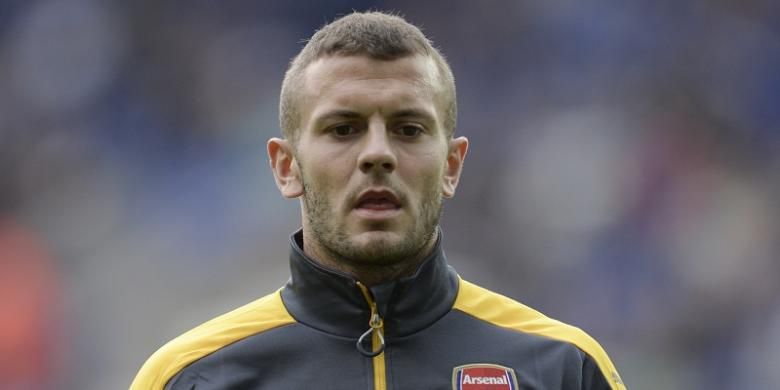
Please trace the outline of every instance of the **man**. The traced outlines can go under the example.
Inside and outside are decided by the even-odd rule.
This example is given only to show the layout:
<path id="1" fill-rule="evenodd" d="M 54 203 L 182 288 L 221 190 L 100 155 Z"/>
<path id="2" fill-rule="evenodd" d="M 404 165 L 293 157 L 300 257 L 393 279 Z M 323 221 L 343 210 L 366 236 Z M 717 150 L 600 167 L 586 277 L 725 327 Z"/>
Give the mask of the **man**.
<path id="1" fill-rule="evenodd" d="M 449 66 L 420 30 L 396 16 L 379 13 L 352 13 L 320 29 L 292 62 L 282 85 L 280 117 L 284 139 L 272 138 L 267 147 L 277 186 L 285 198 L 300 198 L 303 227 L 291 237 L 291 279 L 281 290 L 197 327 L 164 346 L 145 363 L 130 389 L 624 389 L 616 370 L 600 346 L 582 331 L 548 318 L 516 302 L 466 282 L 446 265 L 438 223 L 444 198 L 454 196 L 468 146 L 466 137 L 453 137 L 456 116 L 455 87 Z"/>

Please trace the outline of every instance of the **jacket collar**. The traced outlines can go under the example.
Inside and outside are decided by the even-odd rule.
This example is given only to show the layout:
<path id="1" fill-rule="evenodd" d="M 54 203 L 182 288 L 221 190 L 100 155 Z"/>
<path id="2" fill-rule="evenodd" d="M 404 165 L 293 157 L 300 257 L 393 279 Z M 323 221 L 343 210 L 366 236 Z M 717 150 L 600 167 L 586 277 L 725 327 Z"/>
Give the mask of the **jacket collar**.
<path id="1" fill-rule="evenodd" d="M 291 278 L 282 291 L 282 297 L 288 311 L 298 322 L 329 333 L 345 337 L 356 338 L 369 328 L 370 308 L 355 279 L 350 276 L 324 267 L 307 256 L 303 251 L 303 237 L 300 229 L 291 236 L 291 247 L 290 256 Z M 386 338 L 406 336 L 430 326 L 450 310 L 454 302 L 458 287 L 458 277 L 454 270 L 448 266 L 441 245 L 441 231 L 439 230 L 437 241 L 432 252 L 424 261 L 414 275 L 369 288 L 384 322 L 384 331 Z"/>

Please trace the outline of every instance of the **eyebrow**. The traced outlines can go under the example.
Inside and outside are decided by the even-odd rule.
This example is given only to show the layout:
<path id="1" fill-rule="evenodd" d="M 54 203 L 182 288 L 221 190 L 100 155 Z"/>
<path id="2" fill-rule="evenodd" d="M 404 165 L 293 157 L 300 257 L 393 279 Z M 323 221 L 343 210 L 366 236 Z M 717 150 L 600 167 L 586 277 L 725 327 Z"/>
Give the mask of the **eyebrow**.
<path id="1" fill-rule="evenodd" d="M 359 119 L 365 117 L 360 113 L 355 111 L 342 109 L 336 109 L 326 112 L 314 119 L 317 122 L 321 122 L 336 119 Z M 395 119 L 400 118 L 422 118 L 426 120 L 435 120 L 434 116 L 424 110 L 410 108 L 412 109 L 404 109 L 397 111 L 391 113 L 390 117 Z"/>
<path id="2" fill-rule="evenodd" d="M 321 115 L 316 119 L 339 118 L 360 118 L 362 115 L 354 111 L 346 110 L 331 110 L 333 111 L 328 111 Z"/>
<path id="3" fill-rule="evenodd" d="M 363 116 L 359 113 L 354 111 L 337 109 L 335 110 L 329 111 L 315 119 L 319 121 L 335 118 L 356 119 Z"/>
<path id="4" fill-rule="evenodd" d="M 413 117 L 418 117 L 432 120 L 435 118 L 431 114 L 426 111 L 422 110 L 414 109 L 405 109 L 392 113 L 392 117 L 396 118 Z"/>

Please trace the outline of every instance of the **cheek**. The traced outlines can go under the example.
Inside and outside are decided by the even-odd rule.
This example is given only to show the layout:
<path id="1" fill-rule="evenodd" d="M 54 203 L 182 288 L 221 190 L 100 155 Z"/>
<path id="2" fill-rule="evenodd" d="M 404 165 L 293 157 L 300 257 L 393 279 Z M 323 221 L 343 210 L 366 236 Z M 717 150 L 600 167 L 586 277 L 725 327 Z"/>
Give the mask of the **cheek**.
<path id="1" fill-rule="evenodd" d="M 318 168 L 321 172 L 321 177 L 328 179 L 328 186 L 331 192 L 342 192 L 348 189 L 350 181 L 354 175 L 354 164 L 352 160 L 342 155 L 335 155 L 320 164 Z"/>
<path id="2" fill-rule="evenodd" d="M 419 192 L 424 193 L 431 192 L 433 187 L 441 186 L 441 182 L 444 172 L 444 158 L 434 153 L 421 155 L 399 160 L 399 169 L 403 171 L 403 174 L 407 179 L 408 184 L 415 187 Z"/>
<path id="3" fill-rule="evenodd" d="M 314 196 L 331 198 L 331 202 L 337 202 L 349 188 L 349 181 L 352 175 L 349 166 L 349 162 L 344 159 L 343 156 L 334 156 L 331 158 L 325 158 L 314 161 L 309 161 L 304 172 L 304 179 L 308 183 L 311 190 L 316 192 Z"/>

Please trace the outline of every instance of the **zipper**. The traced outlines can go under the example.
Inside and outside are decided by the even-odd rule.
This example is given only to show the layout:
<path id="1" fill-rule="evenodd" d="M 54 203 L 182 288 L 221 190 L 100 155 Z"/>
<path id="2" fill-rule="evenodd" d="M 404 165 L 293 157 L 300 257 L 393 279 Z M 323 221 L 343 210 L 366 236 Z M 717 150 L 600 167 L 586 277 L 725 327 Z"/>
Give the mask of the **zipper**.
<path id="1" fill-rule="evenodd" d="M 356 283 L 369 306 L 370 310 L 369 329 L 361 335 L 357 342 L 356 346 L 359 352 L 365 356 L 372 358 L 374 377 L 374 390 L 386 390 L 386 382 L 385 359 L 384 351 L 385 347 L 383 320 L 378 311 L 376 303 L 370 291 L 367 286 L 360 282 Z M 367 350 L 364 345 L 368 336 L 371 336 L 371 349 Z"/>

